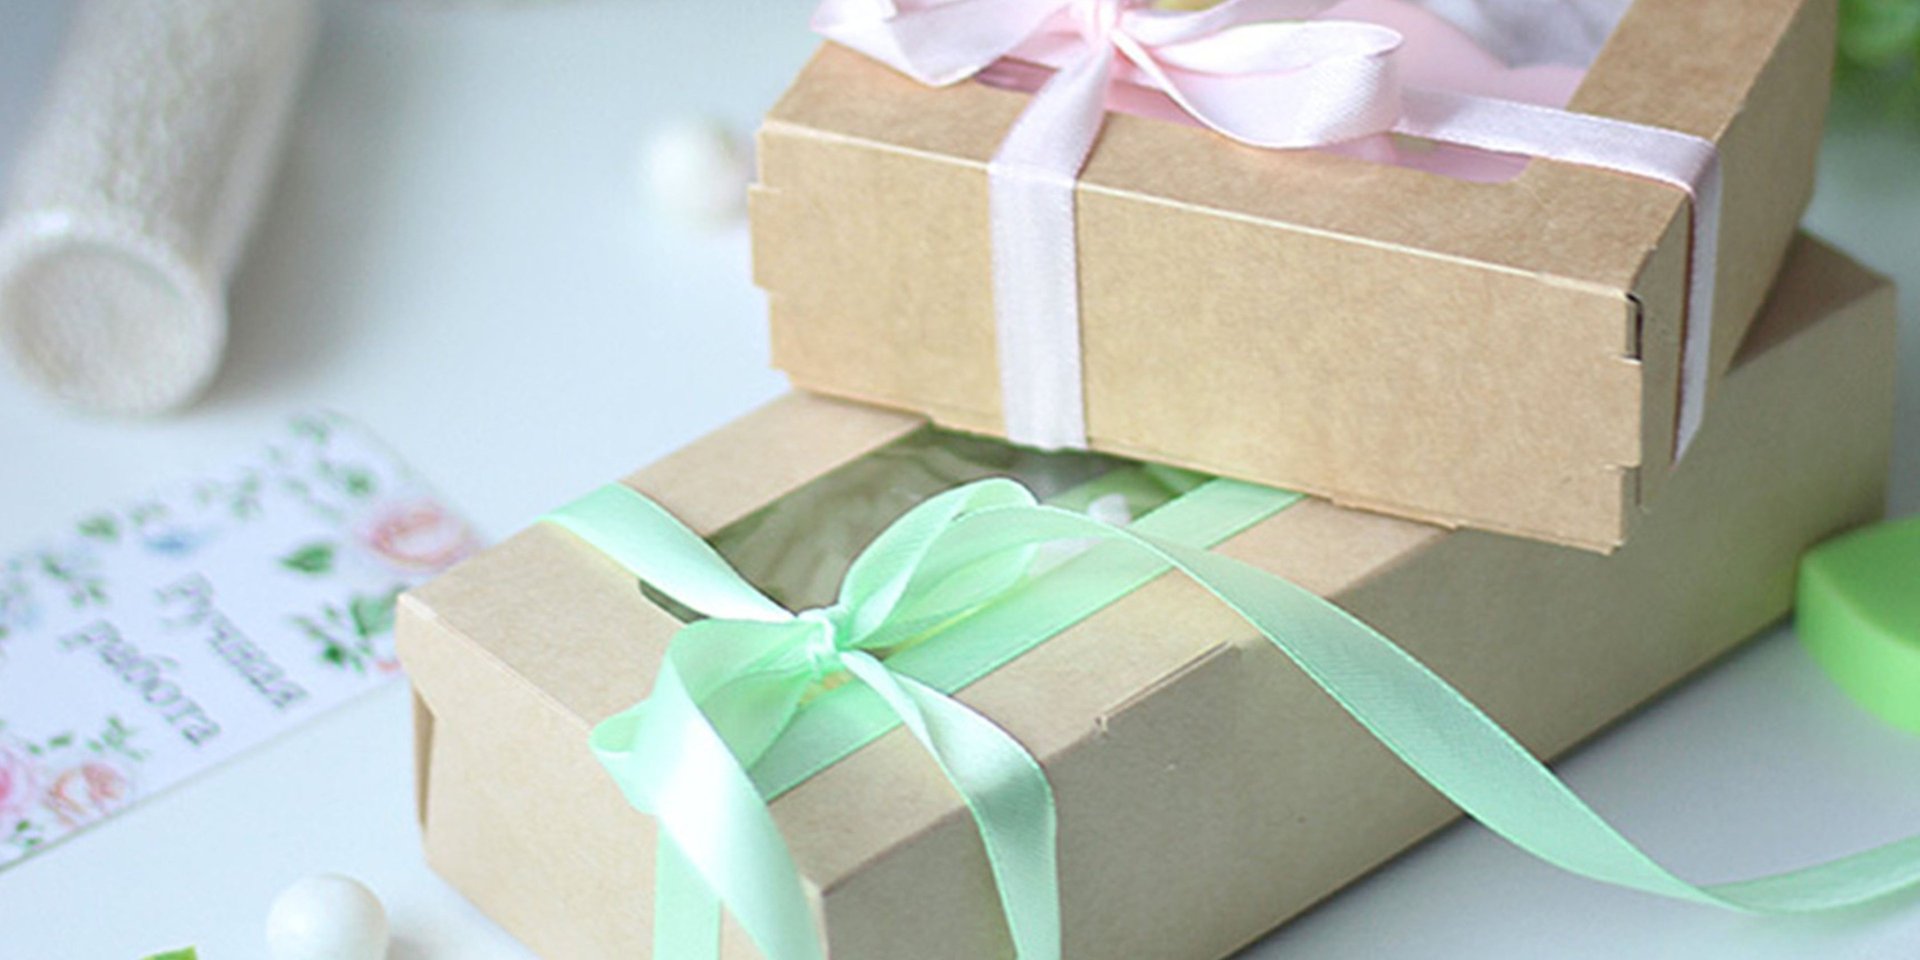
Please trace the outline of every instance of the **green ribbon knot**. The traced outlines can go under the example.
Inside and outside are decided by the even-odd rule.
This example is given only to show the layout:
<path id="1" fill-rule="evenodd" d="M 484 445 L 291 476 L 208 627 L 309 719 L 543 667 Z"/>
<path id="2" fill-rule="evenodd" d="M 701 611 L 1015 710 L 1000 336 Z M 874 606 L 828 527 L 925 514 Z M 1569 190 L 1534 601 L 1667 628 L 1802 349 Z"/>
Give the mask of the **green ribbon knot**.
<path id="1" fill-rule="evenodd" d="M 947 694 L 1167 571 L 1177 570 L 1237 612 L 1403 762 L 1464 811 L 1523 850 L 1585 877 L 1662 896 L 1757 913 L 1817 912 L 1876 900 L 1920 884 L 1920 836 L 1803 869 L 1735 883 L 1696 886 L 1665 869 L 1603 820 L 1519 743 L 1456 690 L 1384 636 L 1316 593 L 1202 547 L 1293 504 L 1297 495 L 1221 480 L 1208 482 L 1125 528 L 1038 503 L 1024 486 L 998 478 L 964 485 L 919 503 L 880 535 L 853 563 L 832 606 L 794 614 L 745 581 L 707 544 L 651 500 L 621 485 L 604 488 L 546 518 L 580 536 L 658 590 L 708 618 L 688 624 L 671 640 L 649 698 L 595 727 L 590 746 L 634 806 L 659 820 L 654 909 L 654 960 L 716 960 L 723 904 L 769 960 L 825 960 L 826 950 L 800 873 L 767 807 L 770 799 L 897 723 L 921 742 L 965 801 L 980 832 L 1018 960 L 1058 960 L 1062 955 L 1054 798 L 1040 765 L 1012 736 Z M 1061 541 L 1097 543 L 1084 554 L 1037 579 L 1031 572 L 1040 546 Z M 813 711 L 857 683 L 872 694 L 887 722 L 875 724 L 872 710 Z"/>
<path id="2" fill-rule="evenodd" d="M 656 588 L 708 618 L 687 624 L 673 640 L 648 700 L 596 726 L 590 744 L 635 807 L 659 818 L 662 834 L 656 872 L 655 953 L 657 957 L 711 957 L 717 952 L 718 908 L 724 903 L 769 958 L 820 960 L 825 954 L 796 868 L 748 771 L 786 731 L 809 698 L 843 675 L 869 688 L 930 753 L 967 804 L 986 848 L 1010 932 L 1021 960 L 1058 960 L 1060 949 L 1055 806 L 1039 763 L 1004 730 L 955 699 L 888 666 L 878 653 L 913 641 L 995 599 L 1026 579 L 1035 551 L 1031 544 L 986 543 L 951 536 L 956 520 L 985 510 L 1037 507 L 1031 494 L 1015 482 L 1000 480 L 971 484 L 928 499 L 889 527 L 855 560 L 833 605 L 791 614 L 741 578 L 715 552 L 650 501 L 624 487 L 607 487 L 551 517 L 628 565 Z"/>

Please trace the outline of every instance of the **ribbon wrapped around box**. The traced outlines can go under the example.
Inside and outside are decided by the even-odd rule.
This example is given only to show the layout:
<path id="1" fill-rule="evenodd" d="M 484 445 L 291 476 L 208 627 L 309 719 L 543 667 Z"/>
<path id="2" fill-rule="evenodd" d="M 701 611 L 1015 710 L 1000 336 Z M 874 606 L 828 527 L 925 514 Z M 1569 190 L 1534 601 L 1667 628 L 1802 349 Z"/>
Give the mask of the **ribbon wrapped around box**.
<path id="1" fill-rule="evenodd" d="M 1665 873 L 1591 815 L 1528 755 L 1557 752 L 1779 615 L 1789 602 L 1794 558 L 1811 542 L 1878 513 L 1890 431 L 1892 300 L 1884 284 L 1811 242 L 1791 262 L 1775 307 L 1754 329 L 1718 408 L 1646 532 L 1612 557 L 1383 518 L 1242 484 L 1119 466 L 1065 491 L 1092 503 L 1039 506 L 1015 483 L 966 475 L 1023 468 L 985 456 L 956 470 L 937 467 L 946 444 L 992 445 L 932 435 L 914 418 L 798 396 L 779 401 L 628 481 L 579 502 L 404 600 L 400 643 L 421 698 L 421 817 L 434 866 L 538 951 L 559 957 L 652 956 L 881 957 L 1025 957 L 1220 957 L 1447 820 L 1450 808 L 1392 755 L 1522 847 L 1590 876 L 1681 897 L 1758 910 L 1822 908 L 1901 888 L 1920 863 L 1912 842 L 1766 881 L 1699 889 Z M 849 545 L 913 503 L 852 562 Z M 1063 555 L 1040 549 L 1055 539 L 1110 541 Z M 1072 509 L 1137 515 L 1123 526 Z M 1455 687 L 1520 736 L 1511 741 Z M 719 902 L 740 922 L 720 936 Z"/>
<path id="2" fill-rule="evenodd" d="M 1637 0 L 1566 106 L 1511 99 L 1519 84 L 1434 17 L 1398 0 L 1230 0 L 1188 12 L 1127 0 L 826 0 L 814 24 L 830 41 L 766 120 L 754 206 L 757 275 L 773 302 L 776 362 L 805 387 L 915 410 L 945 424 L 1045 448 L 1089 448 L 1189 466 L 1440 522 L 1507 531 L 1607 551 L 1618 545 L 1697 430 L 1714 384 L 1755 311 L 1808 196 L 1834 16 L 1825 0 L 1728 4 Z M 1506 182 L 1483 183 L 1311 149 L 1391 136 L 1535 157 Z"/>

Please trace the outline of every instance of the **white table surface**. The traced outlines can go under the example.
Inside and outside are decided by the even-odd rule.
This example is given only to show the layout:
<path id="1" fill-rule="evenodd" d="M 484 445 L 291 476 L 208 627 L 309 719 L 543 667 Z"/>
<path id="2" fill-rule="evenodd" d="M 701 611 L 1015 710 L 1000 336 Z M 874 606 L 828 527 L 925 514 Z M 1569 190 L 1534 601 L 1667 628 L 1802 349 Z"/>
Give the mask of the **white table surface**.
<path id="1" fill-rule="evenodd" d="M 762 297 L 750 285 L 744 227 L 694 232 L 650 217 L 635 188 L 634 157 L 645 132 L 671 116 L 717 115 L 748 129 L 813 46 L 803 26 L 811 0 L 456 3 L 446 0 L 341 0 L 330 5 L 317 65 L 305 89 L 279 183 L 233 289 L 234 339 L 226 371 L 205 403 L 174 419 L 132 423 L 85 419 L 48 406 L 10 377 L 0 381 L 0 547 L 51 529 L 55 521 L 251 449 L 290 412 L 329 406 L 370 424 L 494 536 L 777 395 L 784 380 L 767 369 Z M 529 955 L 425 868 L 412 815 L 407 699 L 396 684 L 0 874 L 0 959 L 115 960 L 192 942 L 209 958 L 263 958 L 262 920 L 273 893 L 298 876 L 331 869 L 364 878 L 387 902 L 397 935 L 392 960 L 481 960 Z M 1920 831 L 1920 740 L 1877 725 L 1830 687 L 1783 627 L 1617 728 L 1558 767 L 1598 807 L 1685 875 L 1711 881 L 1788 867 Z M 1605 888 L 1537 864 L 1473 824 L 1452 828 L 1249 950 L 1249 960 L 1355 957 L 1920 957 L 1920 899 L 1821 918 L 1753 919 Z M 1920 128 L 1839 122 L 1829 134 L 1812 226 L 1906 284 L 1894 511 L 1920 510 Z M 0 6 L 0 173 L 23 138 L 68 14 L 62 0 L 9 0 Z"/>

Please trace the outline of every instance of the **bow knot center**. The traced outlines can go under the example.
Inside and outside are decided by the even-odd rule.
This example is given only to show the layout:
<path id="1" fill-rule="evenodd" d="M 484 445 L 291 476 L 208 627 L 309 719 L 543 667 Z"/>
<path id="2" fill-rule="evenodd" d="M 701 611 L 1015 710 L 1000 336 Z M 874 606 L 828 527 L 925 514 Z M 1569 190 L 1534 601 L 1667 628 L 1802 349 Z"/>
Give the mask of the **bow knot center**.
<path id="1" fill-rule="evenodd" d="M 815 682 L 820 682 L 847 670 L 842 658 L 841 638 L 842 631 L 837 617 L 831 609 L 821 608 L 802 611 L 795 616 L 797 620 L 812 627 L 803 641 L 801 649 Z"/>

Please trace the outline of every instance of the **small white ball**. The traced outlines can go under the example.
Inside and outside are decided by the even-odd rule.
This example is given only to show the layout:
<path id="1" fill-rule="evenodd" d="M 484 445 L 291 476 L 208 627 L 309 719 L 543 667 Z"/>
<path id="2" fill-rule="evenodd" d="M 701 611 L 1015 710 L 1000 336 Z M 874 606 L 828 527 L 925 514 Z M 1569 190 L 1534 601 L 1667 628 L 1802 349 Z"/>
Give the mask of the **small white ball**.
<path id="1" fill-rule="evenodd" d="M 681 222 L 711 225 L 734 219 L 744 213 L 747 188 L 752 175 L 749 153 L 741 138 L 717 120 L 686 119 L 664 124 L 649 135 L 641 152 L 639 173 L 644 194 L 651 207 Z"/>
<path id="2" fill-rule="evenodd" d="M 273 903 L 267 921 L 266 938 L 272 960 L 385 960 L 389 940 L 388 920 L 381 902 L 369 889 L 354 879 L 336 874 L 320 874 L 301 879 L 282 892 Z"/>

